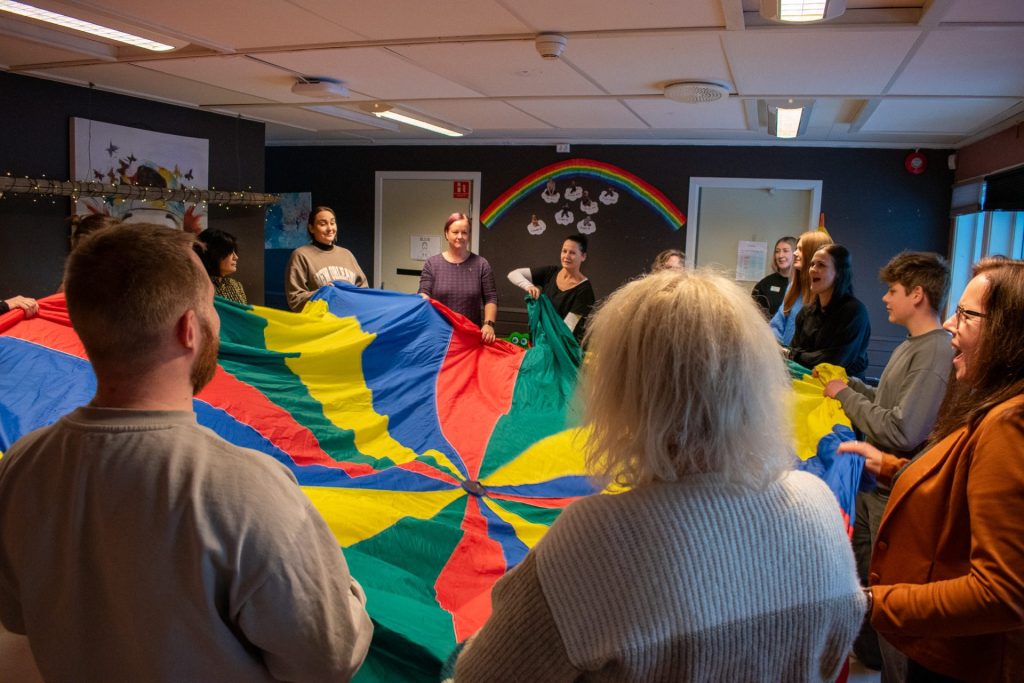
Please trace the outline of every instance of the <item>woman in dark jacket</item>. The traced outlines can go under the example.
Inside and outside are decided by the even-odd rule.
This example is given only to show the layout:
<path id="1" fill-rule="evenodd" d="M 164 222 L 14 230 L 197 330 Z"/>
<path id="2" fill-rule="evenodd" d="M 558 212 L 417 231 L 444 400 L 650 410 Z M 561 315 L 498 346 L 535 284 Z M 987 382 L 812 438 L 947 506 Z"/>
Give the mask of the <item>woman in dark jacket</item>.
<path id="1" fill-rule="evenodd" d="M 866 306 L 852 295 L 852 261 L 849 251 L 841 245 L 829 244 L 815 252 L 808 267 L 812 303 L 801 309 L 796 322 L 796 330 L 790 347 L 786 350 L 788 358 L 808 368 L 824 363 L 842 366 L 850 376 L 861 377 L 868 366 L 867 348 L 870 337 L 870 324 Z"/>

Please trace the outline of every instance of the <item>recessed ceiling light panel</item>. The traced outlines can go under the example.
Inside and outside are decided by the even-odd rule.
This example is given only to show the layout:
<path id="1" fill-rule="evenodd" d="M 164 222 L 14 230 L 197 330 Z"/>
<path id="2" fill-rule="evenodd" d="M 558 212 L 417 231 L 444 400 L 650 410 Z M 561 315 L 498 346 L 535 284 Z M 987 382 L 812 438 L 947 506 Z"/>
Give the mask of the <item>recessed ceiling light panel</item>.
<path id="1" fill-rule="evenodd" d="M 804 23 L 821 21 L 835 18 L 843 14 L 846 8 L 846 0 L 760 0 L 760 14 L 767 19 L 774 21 L 788 23 Z"/>

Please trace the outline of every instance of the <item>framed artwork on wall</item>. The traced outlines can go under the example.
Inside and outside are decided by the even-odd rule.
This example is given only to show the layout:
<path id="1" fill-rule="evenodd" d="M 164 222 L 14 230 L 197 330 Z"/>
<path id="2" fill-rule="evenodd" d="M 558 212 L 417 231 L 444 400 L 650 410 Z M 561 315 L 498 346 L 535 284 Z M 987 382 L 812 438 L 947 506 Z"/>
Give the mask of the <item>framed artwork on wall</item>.
<path id="1" fill-rule="evenodd" d="M 208 189 L 209 141 L 204 138 L 195 138 L 156 132 L 81 118 L 71 117 L 71 167 L 73 180 L 94 182 L 111 186 L 136 186 L 169 190 Z M 207 212 L 205 204 L 156 198 L 137 198 L 119 196 L 78 198 L 75 202 L 74 213 L 81 215 L 100 213 L 115 216 L 127 222 L 154 223 L 198 233 L 207 227 Z"/>

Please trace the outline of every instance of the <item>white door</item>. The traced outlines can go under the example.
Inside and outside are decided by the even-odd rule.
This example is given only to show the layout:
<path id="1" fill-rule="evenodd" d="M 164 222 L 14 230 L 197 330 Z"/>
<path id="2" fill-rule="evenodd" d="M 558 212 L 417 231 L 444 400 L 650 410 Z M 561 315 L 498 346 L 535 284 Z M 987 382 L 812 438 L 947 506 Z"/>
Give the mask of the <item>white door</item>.
<path id="1" fill-rule="evenodd" d="M 415 293 L 418 287 L 420 271 L 426 258 L 443 250 L 446 245 L 443 236 L 444 223 L 451 213 L 462 212 L 472 217 L 471 250 L 477 253 L 479 225 L 473 208 L 479 206 L 480 172 L 377 172 L 376 177 L 376 204 L 375 287 L 400 292 Z"/>
<path id="2" fill-rule="evenodd" d="M 686 254 L 689 265 L 706 266 L 720 269 L 748 287 L 772 272 L 772 260 L 775 241 L 785 236 L 799 237 L 800 233 L 817 228 L 820 204 L 821 180 L 692 178 L 690 188 L 690 216 L 695 219 L 688 225 Z"/>

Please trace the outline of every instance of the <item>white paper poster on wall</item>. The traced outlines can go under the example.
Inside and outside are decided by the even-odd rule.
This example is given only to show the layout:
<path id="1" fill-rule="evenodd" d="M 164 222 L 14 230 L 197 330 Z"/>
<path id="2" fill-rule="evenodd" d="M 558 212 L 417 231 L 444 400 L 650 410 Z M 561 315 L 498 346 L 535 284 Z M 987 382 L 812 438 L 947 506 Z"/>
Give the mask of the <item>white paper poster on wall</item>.
<path id="1" fill-rule="evenodd" d="M 764 278 L 767 253 L 767 242 L 747 241 L 742 240 L 738 242 L 735 280 L 740 281 L 758 281 Z"/>
<path id="2" fill-rule="evenodd" d="M 71 121 L 72 159 L 73 180 L 101 183 L 109 186 L 132 185 L 171 190 L 208 189 L 209 141 L 204 138 L 195 138 L 162 133 L 73 117 Z M 74 211 L 78 214 L 101 213 L 116 216 L 127 222 L 141 222 L 161 224 L 198 233 L 207 227 L 207 212 L 204 204 L 156 199 L 145 200 L 122 197 L 90 197 L 77 200 Z"/>
<path id="3" fill-rule="evenodd" d="M 425 261 L 431 256 L 441 252 L 441 235 L 412 235 L 410 238 L 410 259 L 421 261 Z"/>

